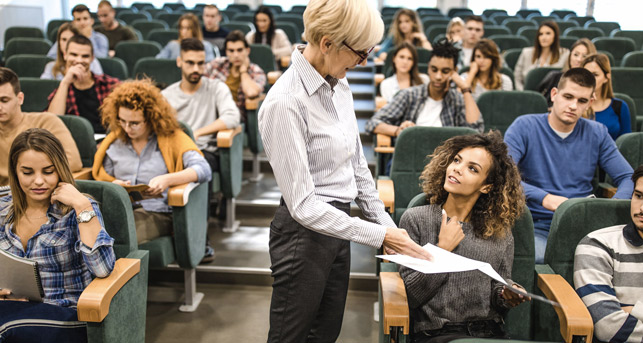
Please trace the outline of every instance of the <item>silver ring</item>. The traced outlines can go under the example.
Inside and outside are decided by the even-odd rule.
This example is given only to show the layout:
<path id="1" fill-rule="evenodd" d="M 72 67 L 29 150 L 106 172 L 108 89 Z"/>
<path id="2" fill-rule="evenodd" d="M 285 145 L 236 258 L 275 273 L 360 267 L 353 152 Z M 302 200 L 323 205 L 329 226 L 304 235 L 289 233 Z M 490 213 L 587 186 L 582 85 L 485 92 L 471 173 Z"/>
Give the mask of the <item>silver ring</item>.
<path id="1" fill-rule="evenodd" d="M 55 190 L 54 192 L 51 194 L 55 196 L 56 194 Z"/>

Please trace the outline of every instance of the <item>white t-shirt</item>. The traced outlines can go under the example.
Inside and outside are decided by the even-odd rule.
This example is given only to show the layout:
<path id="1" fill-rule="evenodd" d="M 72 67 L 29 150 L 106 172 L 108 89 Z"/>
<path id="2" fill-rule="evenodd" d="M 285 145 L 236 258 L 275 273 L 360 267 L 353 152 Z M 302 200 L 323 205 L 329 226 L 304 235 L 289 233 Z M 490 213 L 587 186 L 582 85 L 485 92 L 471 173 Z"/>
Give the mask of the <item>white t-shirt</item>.
<path id="1" fill-rule="evenodd" d="M 424 107 L 418 117 L 415 125 L 421 126 L 442 127 L 441 119 L 440 118 L 440 114 L 443 108 L 443 99 L 438 101 L 435 100 L 429 97 L 425 103 Z"/>
<path id="2" fill-rule="evenodd" d="M 473 48 L 462 48 L 463 55 L 461 56 L 463 57 L 462 62 L 462 66 L 469 66 L 471 62 L 471 58 L 473 53 Z"/>

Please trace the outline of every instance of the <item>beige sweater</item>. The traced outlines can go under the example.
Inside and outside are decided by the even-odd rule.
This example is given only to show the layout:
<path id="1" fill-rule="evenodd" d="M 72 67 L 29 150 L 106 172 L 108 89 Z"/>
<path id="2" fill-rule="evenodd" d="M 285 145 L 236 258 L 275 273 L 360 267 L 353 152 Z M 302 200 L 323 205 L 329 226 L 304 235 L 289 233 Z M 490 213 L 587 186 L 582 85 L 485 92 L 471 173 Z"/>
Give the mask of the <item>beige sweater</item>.
<path id="1" fill-rule="evenodd" d="M 9 153 L 11 145 L 16 136 L 22 132 L 30 128 L 41 128 L 50 131 L 53 135 L 59 139 L 62 144 L 69 162 L 70 168 L 72 172 L 79 171 L 82 167 L 82 162 L 75 142 L 70 132 L 62 121 L 57 115 L 50 113 L 23 113 L 24 117 L 22 121 L 14 129 L 9 131 L 0 126 L 0 185 L 8 185 L 8 171 Z"/>
<path id="2" fill-rule="evenodd" d="M 549 61 L 539 66 L 537 60 L 534 64 L 532 60 L 534 53 L 534 47 L 526 47 L 528 48 L 523 48 L 518 60 L 514 68 L 515 86 L 516 90 L 524 90 L 524 85 L 527 74 L 532 70 L 539 67 L 556 67 L 562 69 L 569 56 L 570 51 L 566 48 L 561 48 L 559 60 L 555 63 L 551 64 Z"/>
<path id="3" fill-rule="evenodd" d="M 293 50 L 293 47 L 286 34 L 282 29 L 276 29 L 272 42 L 270 45 L 274 55 L 278 59 L 284 56 L 290 56 Z M 246 39 L 249 44 L 255 44 L 254 39 L 255 31 L 251 31 L 246 35 Z M 262 44 L 267 44 L 267 42 L 262 42 Z"/>

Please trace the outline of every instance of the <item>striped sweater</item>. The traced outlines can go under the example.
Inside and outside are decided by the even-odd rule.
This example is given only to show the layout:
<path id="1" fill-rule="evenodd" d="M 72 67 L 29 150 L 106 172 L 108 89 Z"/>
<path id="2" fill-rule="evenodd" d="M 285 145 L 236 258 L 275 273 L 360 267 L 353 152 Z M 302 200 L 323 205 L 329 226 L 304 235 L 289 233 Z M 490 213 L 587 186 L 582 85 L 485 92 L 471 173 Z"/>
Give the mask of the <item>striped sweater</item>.
<path id="1" fill-rule="evenodd" d="M 599 340 L 607 342 L 643 342 L 643 240 L 632 223 L 625 225 L 617 225 L 592 232 L 581 240 L 575 251 L 574 272 L 574 283 L 577 292 L 589 310 L 595 325 L 595 337 Z M 630 314 L 622 310 L 622 306 L 634 306 Z"/>

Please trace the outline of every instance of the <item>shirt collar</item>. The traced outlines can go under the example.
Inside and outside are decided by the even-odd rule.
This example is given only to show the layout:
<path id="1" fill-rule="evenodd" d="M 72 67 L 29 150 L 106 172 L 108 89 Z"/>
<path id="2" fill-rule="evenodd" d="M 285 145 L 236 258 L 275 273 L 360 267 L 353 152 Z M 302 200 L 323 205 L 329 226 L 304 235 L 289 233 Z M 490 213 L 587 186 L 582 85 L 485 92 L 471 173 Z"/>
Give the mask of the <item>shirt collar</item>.
<path id="1" fill-rule="evenodd" d="M 306 45 L 298 45 L 291 55 L 292 65 L 298 72 L 301 76 L 302 80 L 306 80 L 303 84 L 309 96 L 313 94 L 325 84 L 329 85 L 331 89 L 340 81 L 330 75 L 325 78 L 322 77 L 319 73 L 302 54 L 302 53 Z"/>
<path id="2" fill-rule="evenodd" d="M 643 237 L 640 236 L 637 229 L 631 220 L 623 229 L 623 234 L 625 238 L 628 242 L 634 246 L 638 247 L 643 246 Z"/>

